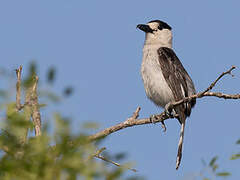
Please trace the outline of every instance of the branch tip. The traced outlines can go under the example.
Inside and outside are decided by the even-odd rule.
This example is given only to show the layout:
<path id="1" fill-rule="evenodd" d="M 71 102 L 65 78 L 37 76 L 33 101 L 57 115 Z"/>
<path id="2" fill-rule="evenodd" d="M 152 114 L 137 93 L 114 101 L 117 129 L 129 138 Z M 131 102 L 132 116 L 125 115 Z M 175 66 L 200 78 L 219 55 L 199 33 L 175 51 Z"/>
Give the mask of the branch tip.
<path id="1" fill-rule="evenodd" d="M 104 148 L 99 149 L 96 153 L 95 155 L 99 156 L 102 152 L 106 150 L 106 147 L 102 147 Z"/>
<path id="2" fill-rule="evenodd" d="M 135 112 L 134 112 L 132 117 L 134 118 L 132 119 L 137 119 L 139 117 L 139 113 L 141 109 L 140 105 L 139 108 L 138 106 Z"/>
<path id="3" fill-rule="evenodd" d="M 19 68 L 15 70 L 16 72 L 17 79 L 16 88 L 16 110 L 19 111 L 25 106 L 21 105 L 21 76 L 22 70 L 22 66 L 21 64 Z"/>
<path id="4" fill-rule="evenodd" d="M 138 170 L 134 169 L 127 167 L 124 166 L 119 164 L 119 163 L 113 161 L 106 158 L 106 157 L 99 155 L 105 150 L 107 149 L 104 147 L 102 148 L 96 152 L 96 153 L 93 157 L 100 159 L 104 161 L 112 164 L 118 167 L 120 167 L 128 169 L 134 172 L 138 172 L 136 171 Z"/>

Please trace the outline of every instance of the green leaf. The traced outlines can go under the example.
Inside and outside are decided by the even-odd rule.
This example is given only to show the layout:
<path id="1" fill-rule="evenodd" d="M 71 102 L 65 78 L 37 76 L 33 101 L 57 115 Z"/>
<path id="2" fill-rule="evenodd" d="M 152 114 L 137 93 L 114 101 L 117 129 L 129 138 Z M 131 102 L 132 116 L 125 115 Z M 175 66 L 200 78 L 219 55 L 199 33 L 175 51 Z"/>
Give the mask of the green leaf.
<path id="1" fill-rule="evenodd" d="M 7 111 L 6 112 L 7 116 L 10 116 L 16 113 L 16 103 L 14 102 L 7 104 Z"/>
<path id="2" fill-rule="evenodd" d="M 230 160 L 233 160 L 240 159 L 240 152 L 239 154 L 235 154 L 231 156 Z"/>
<path id="3" fill-rule="evenodd" d="M 236 144 L 240 144 L 240 138 L 236 143 Z"/>
<path id="4" fill-rule="evenodd" d="M 218 158 L 218 156 L 214 156 L 216 157 L 213 157 L 209 164 L 209 166 L 213 167 L 214 166 L 216 161 Z"/>
<path id="5" fill-rule="evenodd" d="M 215 172 L 216 170 L 219 166 L 215 164 L 215 165 L 212 166 L 213 171 Z"/>
<path id="6" fill-rule="evenodd" d="M 47 73 L 47 82 L 51 84 L 54 82 L 56 75 L 56 69 L 53 67 L 49 68 L 49 69 Z"/>
<path id="7" fill-rule="evenodd" d="M 115 159 L 117 160 L 121 160 L 125 158 L 126 156 L 126 154 L 124 153 L 119 153 L 115 155 Z"/>
<path id="8" fill-rule="evenodd" d="M 230 176 L 232 174 L 228 172 L 221 172 L 219 173 L 218 173 L 215 175 L 223 177 Z"/>
<path id="9" fill-rule="evenodd" d="M 125 180 L 144 180 L 144 178 L 139 176 L 132 176 L 134 177 L 130 177 Z"/>
<path id="10" fill-rule="evenodd" d="M 71 86 L 67 87 L 66 87 L 63 92 L 63 95 L 67 97 L 68 96 L 72 95 L 73 91 L 73 87 L 69 87 Z"/>
<path id="11" fill-rule="evenodd" d="M 35 62 L 33 60 L 29 66 L 28 74 L 27 76 L 23 81 L 23 83 L 24 87 L 29 88 L 27 87 L 31 87 L 34 82 L 34 78 L 36 74 L 37 68 L 37 66 Z"/>
<path id="12" fill-rule="evenodd" d="M 29 66 L 29 72 L 31 75 L 36 74 L 37 70 L 37 66 L 35 61 L 32 61 Z"/>
<path id="13" fill-rule="evenodd" d="M 46 107 L 48 105 L 46 104 L 39 104 L 38 107 L 41 108 Z"/>
<path id="14" fill-rule="evenodd" d="M 88 129 L 98 129 L 99 128 L 99 124 L 94 122 L 87 122 L 83 124 L 83 128 Z"/>
<path id="15" fill-rule="evenodd" d="M 0 95 L 2 98 L 6 98 L 8 96 L 8 92 L 4 90 L 0 90 Z"/>
<path id="16" fill-rule="evenodd" d="M 61 98 L 57 95 L 49 91 L 40 91 L 39 93 L 40 97 L 44 97 L 53 102 L 53 103 L 57 103 L 60 102 Z"/>

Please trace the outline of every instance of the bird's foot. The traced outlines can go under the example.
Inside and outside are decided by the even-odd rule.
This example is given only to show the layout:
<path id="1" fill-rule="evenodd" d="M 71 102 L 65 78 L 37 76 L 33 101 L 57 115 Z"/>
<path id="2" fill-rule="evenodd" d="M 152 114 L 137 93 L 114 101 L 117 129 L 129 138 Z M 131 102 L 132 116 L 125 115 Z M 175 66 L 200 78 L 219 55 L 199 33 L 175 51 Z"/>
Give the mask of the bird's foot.
<path id="1" fill-rule="evenodd" d="M 160 122 L 158 120 L 158 118 L 159 120 L 158 115 L 151 115 L 150 117 L 150 121 L 155 124 L 155 123 Z M 164 121 L 160 121 L 163 129 L 163 132 L 166 132 L 166 127 Z"/>
<path id="2" fill-rule="evenodd" d="M 166 103 L 164 110 L 165 108 L 165 114 L 171 118 L 177 118 L 179 116 L 173 108 L 171 103 L 170 101 L 167 105 Z"/>
<path id="3" fill-rule="evenodd" d="M 150 118 L 151 123 L 155 124 L 156 123 L 158 122 L 158 118 L 157 115 L 151 115 Z"/>
<path id="4" fill-rule="evenodd" d="M 170 102 L 166 104 L 164 110 L 165 108 L 165 114 L 170 117 L 174 116 L 173 115 L 173 112 L 174 110 L 171 105 L 171 102 Z"/>

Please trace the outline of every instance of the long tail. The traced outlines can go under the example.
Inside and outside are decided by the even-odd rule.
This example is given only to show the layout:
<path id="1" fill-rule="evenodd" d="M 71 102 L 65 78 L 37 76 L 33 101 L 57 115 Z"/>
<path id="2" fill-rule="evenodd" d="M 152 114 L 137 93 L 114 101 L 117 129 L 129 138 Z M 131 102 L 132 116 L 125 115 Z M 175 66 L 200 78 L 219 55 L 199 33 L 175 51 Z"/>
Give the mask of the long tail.
<path id="1" fill-rule="evenodd" d="M 178 169 L 181 162 L 182 154 L 182 150 L 184 135 L 185 123 L 185 119 L 181 124 L 180 138 L 179 141 L 178 146 L 178 150 L 176 164 L 176 171 Z"/>

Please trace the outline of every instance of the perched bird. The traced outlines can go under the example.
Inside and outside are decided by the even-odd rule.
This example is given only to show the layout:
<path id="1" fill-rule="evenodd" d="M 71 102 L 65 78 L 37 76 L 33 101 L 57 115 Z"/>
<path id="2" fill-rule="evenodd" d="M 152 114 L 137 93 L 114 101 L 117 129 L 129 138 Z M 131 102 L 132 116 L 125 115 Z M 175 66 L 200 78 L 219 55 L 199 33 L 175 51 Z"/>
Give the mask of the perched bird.
<path id="1" fill-rule="evenodd" d="M 171 113 L 176 117 L 181 125 L 181 129 L 176 163 L 176 169 L 178 169 L 181 161 L 182 153 L 182 149 L 184 134 L 185 123 L 186 119 L 191 113 L 191 108 L 195 106 L 196 100 L 194 99 L 190 102 L 185 103 L 177 106 L 170 110 L 169 107 L 170 103 L 180 100 L 191 95 L 196 94 L 196 91 L 192 80 L 176 55 L 172 47 L 172 28 L 166 23 L 162 21 L 158 20 L 154 20 L 144 24 L 140 24 L 136 27 L 146 33 L 144 46 L 143 49 L 143 55 L 141 69 L 141 73 L 143 81 L 146 94 L 148 98 L 152 101 L 158 106 L 165 108 L 166 112 Z"/>

